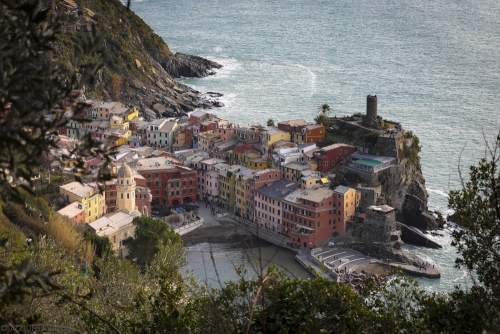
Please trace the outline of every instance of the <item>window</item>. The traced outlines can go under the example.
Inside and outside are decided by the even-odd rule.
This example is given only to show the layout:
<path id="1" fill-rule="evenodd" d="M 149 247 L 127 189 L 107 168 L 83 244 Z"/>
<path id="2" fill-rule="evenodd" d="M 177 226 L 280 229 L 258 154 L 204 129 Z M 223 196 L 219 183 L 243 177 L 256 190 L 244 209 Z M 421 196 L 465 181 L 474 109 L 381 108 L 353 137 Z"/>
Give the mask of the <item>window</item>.
<path id="1" fill-rule="evenodd" d="M 320 222 L 318 220 L 317 225 L 318 229 L 320 226 Z"/>
<path id="2" fill-rule="evenodd" d="M 147 182 L 147 187 L 150 188 L 151 186 L 151 182 Z"/>
<path id="3" fill-rule="evenodd" d="M 167 173 L 165 173 L 165 177 L 168 178 L 169 176 L 169 174 Z"/>
<path id="4" fill-rule="evenodd" d="M 130 196 L 127 192 L 127 199 L 131 198 L 130 197 Z"/>
<path id="5" fill-rule="evenodd" d="M 147 178 L 150 179 L 151 178 L 151 174 L 147 174 Z"/>
<path id="6" fill-rule="evenodd" d="M 123 199 L 123 192 L 121 195 L 121 199 Z"/>

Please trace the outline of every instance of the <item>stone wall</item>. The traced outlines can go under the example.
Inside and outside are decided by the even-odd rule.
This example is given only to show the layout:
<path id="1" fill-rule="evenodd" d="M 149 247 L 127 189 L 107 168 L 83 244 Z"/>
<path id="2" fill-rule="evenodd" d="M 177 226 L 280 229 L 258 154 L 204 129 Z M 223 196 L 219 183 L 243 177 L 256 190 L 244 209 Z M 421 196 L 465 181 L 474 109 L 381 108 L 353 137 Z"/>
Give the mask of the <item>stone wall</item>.
<path id="1" fill-rule="evenodd" d="M 376 155 L 393 157 L 398 158 L 398 152 L 397 137 L 395 138 L 391 137 L 379 136 L 375 145 L 370 151 L 370 154 Z"/>
<path id="2" fill-rule="evenodd" d="M 356 190 L 361 192 L 361 198 L 360 202 L 359 207 L 361 211 L 365 211 L 368 207 L 373 205 L 377 205 L 377 199 L 381 194 L 381 188 L 380 186 L 376 187 L 359 187 L 359 186 L 355 188 Z"/>
<path id="3" fill-rule="evenodd" d="M 367 209 L 362 233 L 362 242 L 372 243 L 376 242 L 383 243 L 388 243 L 392 241 L 398 241 L 392 239 L 392 235 L 396 230 L 396 224 L 395 211 L 393 210 L 389 212 L 381 212 Z"/>

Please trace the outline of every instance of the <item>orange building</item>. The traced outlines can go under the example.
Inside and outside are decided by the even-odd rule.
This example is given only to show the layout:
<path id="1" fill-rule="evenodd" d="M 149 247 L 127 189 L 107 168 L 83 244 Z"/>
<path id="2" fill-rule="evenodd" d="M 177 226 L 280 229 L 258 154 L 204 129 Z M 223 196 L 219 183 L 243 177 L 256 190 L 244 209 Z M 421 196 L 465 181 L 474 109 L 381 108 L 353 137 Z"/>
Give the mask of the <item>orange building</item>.
<path id="1" fill-rule="evenodd" d="M 292 134 L 292 142 L 299 145 L 305 143 L 313 142 L 316 143 L 324 139 L 325 133 L 325 129 L 323 125 L 319 125 L 313 124 L 302 127 L 300 131 L 294 132 Z"/>

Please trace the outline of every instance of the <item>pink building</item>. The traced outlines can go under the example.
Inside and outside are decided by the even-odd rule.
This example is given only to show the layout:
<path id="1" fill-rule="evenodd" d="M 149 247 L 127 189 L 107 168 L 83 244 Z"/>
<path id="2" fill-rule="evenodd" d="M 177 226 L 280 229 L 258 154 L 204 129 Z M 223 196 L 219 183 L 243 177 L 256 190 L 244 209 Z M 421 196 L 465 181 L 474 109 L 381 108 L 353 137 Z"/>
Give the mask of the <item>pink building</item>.
<path id="1" fill-rule="evenodd" d="M 196 167 L 197 177 L 197 198 L 200 199 L 208 198 L 208 196 L 214 196 L 215 187 L 213 182 L 217 181 L 217 196 L 218 194 L 218 175 L 216 181 L 214 178 L 214 174 L 207 175 L 210 171 L 214 170 L 215 172 L 214 166 L 221 163 L 225 162 L 224 160 L 215 158 L 210 158 L 198 162 Z M 210 195 L 210 189 L 213 192 Z M 212 184 L 210 187 L 210 182 Z"/>
<path id="2" fill-rule="evenodd" d="M 282 200 L 290 193 L 297 189 L 297 185 L 295 183 L 285 179 L 280 179 L 275 181 L 268 186 L 256 189 L 254 198 L 255 214 L 254 221 L 258 226 L 281 233 L 283 220 L 283 204 Z"/>
<path id="3" fill-rule="evenodd" d="M 245 193 L 246 209 L 247 214 L 249 220 L 254 221 L 255 213 L 255 201 L 254 203 L 255 195 L 255 191 L 260 188 L 270 186 L 273 182 L 282 178 L 282 173 L 280 170 L 272 169 L 267 169 L 263 170 L 254 171 L 246 184 L 247 187 Z"/>
<path id="4" fill-rule="evenodd" d="M 230 141 L 235 139 L 235 129 L 233 128 L 221 128 L 217 129 L 219 135 L 217 140 L 215 140 L 214 144 L 214 148 L 224 143 L 226 143 Z"/>

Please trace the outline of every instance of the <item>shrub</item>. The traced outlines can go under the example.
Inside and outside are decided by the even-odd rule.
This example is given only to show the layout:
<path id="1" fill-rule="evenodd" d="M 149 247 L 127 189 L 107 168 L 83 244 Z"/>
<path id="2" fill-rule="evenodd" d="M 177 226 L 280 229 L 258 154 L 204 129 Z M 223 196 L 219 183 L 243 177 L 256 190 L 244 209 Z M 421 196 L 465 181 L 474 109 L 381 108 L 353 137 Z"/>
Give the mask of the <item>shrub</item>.
<path id="1" fill-rule="evenodd" d="M 374 131 L 374 132 L 369 133 L 365 135 L 364 139 L 366 144 L 369 145 L 375 146 L 376 143 L 380 134 L 379 133 Z"/>

